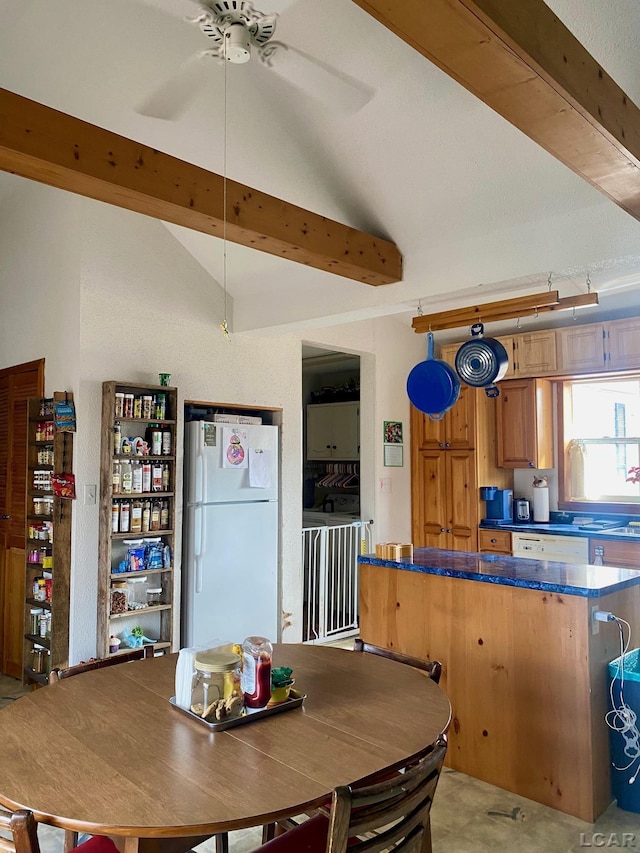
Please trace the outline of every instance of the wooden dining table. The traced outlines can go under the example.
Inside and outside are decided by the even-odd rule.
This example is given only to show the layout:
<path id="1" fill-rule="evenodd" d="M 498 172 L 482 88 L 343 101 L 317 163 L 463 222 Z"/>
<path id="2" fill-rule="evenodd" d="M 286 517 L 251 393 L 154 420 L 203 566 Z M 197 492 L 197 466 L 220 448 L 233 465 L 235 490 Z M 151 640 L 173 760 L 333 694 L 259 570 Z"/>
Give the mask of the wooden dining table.
<path id="1" fill-rule="evenodd" d="M 172 705 L 177 654 L 172 654 L 96 670 L 35 690 L 0 712 L 0 803 L 9 808 L 29 808 L 39 821 L 65 829 L 115 837 L 125 852 L 185 850 L 216 833 L 254 826 L 303 812 L 326 802 L 333 789 L 386 769 L 401 766 L 448 728 L 452 709 L 444 692 L 420 671 L 377 656 L 326 646 L 275 644 L 273 665 L 292 667 L 297 687 L 305 696 L 302 706 L 216 733 Z"/>

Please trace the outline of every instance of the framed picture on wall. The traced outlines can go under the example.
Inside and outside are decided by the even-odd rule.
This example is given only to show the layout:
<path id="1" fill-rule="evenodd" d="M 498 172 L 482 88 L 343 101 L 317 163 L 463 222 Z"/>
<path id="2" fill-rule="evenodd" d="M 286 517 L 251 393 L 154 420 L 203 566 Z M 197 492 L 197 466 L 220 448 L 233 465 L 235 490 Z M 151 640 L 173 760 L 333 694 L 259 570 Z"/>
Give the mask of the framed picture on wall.
<path id="1" fill-rule="evenodd" d="M 396 444 L 403 445 L 403 427 L 402 422 L 388 421 L 384 421 L 384 434 L 383 438 L 384 444 Z"/>

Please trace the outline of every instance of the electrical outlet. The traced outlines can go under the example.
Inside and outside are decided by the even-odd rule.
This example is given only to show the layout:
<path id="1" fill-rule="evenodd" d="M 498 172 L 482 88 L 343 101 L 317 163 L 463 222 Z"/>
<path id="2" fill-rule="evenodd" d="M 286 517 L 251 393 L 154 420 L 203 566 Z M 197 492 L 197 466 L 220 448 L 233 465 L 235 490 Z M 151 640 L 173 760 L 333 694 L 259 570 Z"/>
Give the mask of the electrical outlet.
<path id="1" fill-rule="evenodd" d="M 94 484 L 84 484 L 84 505 L 95 505 L 97 497 L 97 486 Z"/>
<path id="2" fill-rule="evenodd" d="M 599 621 L 595 619 L 594 613 L 602 609 L 597 605 L 593 605 L 591 609 L 592 633 L 593 636 L 599 633 Z"/>

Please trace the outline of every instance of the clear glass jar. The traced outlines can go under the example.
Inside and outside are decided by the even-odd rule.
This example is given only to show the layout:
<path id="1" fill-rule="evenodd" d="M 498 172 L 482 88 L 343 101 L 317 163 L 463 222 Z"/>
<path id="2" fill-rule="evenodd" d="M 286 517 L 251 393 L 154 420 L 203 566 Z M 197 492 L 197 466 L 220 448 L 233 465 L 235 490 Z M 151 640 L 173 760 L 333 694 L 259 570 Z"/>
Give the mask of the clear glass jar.
<path id="1" fill-rule="evenodd" d="M 148 587 L 146 591 L 146 600 L 147 606 L 156 606 L 162 604 L 162 587 Z"/>
<path id="2" fill-rule="evenodd" d="M 256 636 L 250 636 L 245 639 L 242 645 L 242 687 L 245 705 L 250 708 L 265 708 L 271 696 L 271 680 L 272 644 L 267 638 Z"/>
<path id="3" fill-rule="evenodd" d="M 128 592 L 126 582 L 113 582 L 110 592 L 110 611 L 111 615 L 128 612 Z"/>
<path id="4" fill-rule="evenodd" d="M 46 655 L 47 651 L 43 646 L 33 644 L 31 655 L 32 656 L 31 667 L 34 673 L 43 673 L 47 672 L 47 662 Z"/>
<path id="5" fill-rule="evenodd" d="M 195 656 L 190 708 L 193 713 L 212 722 L 220 721 L 240 715 L 243 709 L 240 677 L 240 656 L 231 652 L 212 649 L 200 652 Z"/>

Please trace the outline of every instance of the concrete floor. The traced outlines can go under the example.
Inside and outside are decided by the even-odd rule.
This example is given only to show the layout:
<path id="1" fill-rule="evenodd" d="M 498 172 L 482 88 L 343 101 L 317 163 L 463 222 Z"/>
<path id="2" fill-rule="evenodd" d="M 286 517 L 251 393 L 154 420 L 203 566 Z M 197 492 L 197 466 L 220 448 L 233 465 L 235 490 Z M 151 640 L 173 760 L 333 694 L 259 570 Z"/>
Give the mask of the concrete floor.
<path id="1" fill-rule="evenodd" d="M 571 817 L 445 767 L 441 778 L 432 811 L 433 850 L 449 853 L 564 853 L 577 853 L 587 848 L 609 847 L 640 851 L 640 814 L 620 810 L 614 804 L 592 825 Z M 230 853 L 249 853 L 260 846 L 260 829 L 251 829 L 230 834 Z M 42 853 L 62 853 L 62 831 L 41 824 L 39 831 Z M 0 675 L 0 708 L 16 700 L 25 691 L 18 681 Z M 196 848 L 199 853 L 214 853 L 214 842 L 208 841 Z M 0 714 L 0 762 L 2 727 Z"/>

